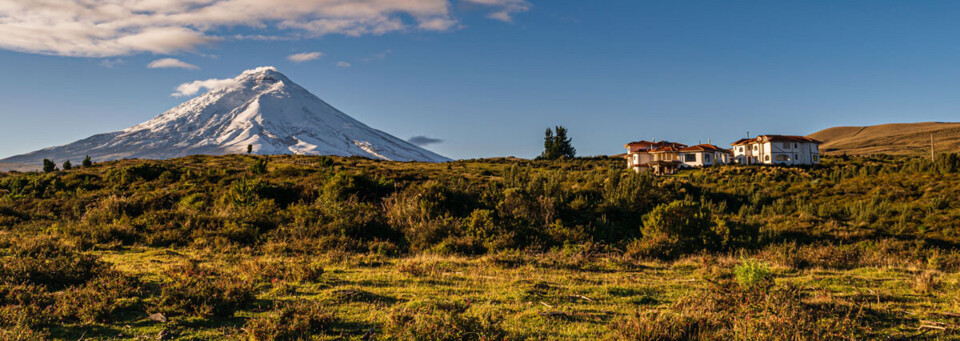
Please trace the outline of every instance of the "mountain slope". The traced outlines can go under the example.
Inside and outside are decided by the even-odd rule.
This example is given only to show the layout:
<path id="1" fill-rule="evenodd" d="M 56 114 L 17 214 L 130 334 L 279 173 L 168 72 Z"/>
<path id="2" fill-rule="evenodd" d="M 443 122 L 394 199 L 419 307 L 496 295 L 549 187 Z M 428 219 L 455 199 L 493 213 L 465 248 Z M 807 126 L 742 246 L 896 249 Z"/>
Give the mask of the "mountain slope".
<path id="1" fill-rule="evenodd" d="M 224 87 L 210 91 L 186 102 L 148 121 L 121 131 L 96 135 L 67 145 L 49 148 L 0 160 L 4 164 L 39 165 L 44 158 L 60 162 L 68 159 L 77 162 L 87 155 L 97 161 L 131 158 L 164 159 L 196 154 L 216 155 L 246 152 L 249 145 L 255 154 L 294 154 L 360 156 L 376 159 L 403 161 L 443 162 L 449 159 L 370 127 L 341 112 L 291 81 L 271 66 L 244 71 Z"/>
<path id="2" fill-rule="evenodd" d="M 928 122 L 920 123 L 898 123 L 869 126 L 849 126 L 828 128 L 807 136 L 824 142 L 820 147 L 821 152 L 829 154 L 839 154 L 844 153 L 852 155 L 875 154 L 888 154 L 911 155 L 929 153 L 932 134 L 934 138 L 934 147 L 936 152 L 956 151 L 960 150 L 960 123 Z"/>

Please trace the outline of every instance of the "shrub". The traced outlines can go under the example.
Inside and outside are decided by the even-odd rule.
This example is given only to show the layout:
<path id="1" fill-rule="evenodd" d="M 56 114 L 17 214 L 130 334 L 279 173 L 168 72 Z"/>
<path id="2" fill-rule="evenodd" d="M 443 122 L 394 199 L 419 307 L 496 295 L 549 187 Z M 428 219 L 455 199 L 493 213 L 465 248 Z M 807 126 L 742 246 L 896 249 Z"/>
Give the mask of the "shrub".
<path id="1" fill-rule="evenodd" d="M 89 282 L 84 287 L 73 287 L 56 296 L 56 313 L 62 320 L 71 320 L 75 319 L 85 323 L 110 322 L 115 314 L 138 306 L 141 297 L 144 293 L 141 284 L 137 278 L 116 273 L 110 275 L 99 277 Z M 141 311 L 134 314 L 140 315 Z"/>
<path id="2" fill-rule="evenodd" d="M 743 288 L 749 289 L 760 288 L 766 288 L 773 284 L 773 274 L 769 267 L 766 263 L 754 260 L 742 260 L 734 269 L 734 274 L 738 284 Z"/>
<path id="3" fill-rule="evenodd" d="M 256 159 L 254 163 L 251 165 L 250 169 L 253 174 L 261 175 L 267 173 L 268 160 L 267 155 Z"/>
<path id="4" fill-rule="evenodd" d="M 501 320 L 490 315 L 479 317 L 466 314 L 470 304 L 464 303 L 414 302 L 405 306 L 396 308 L 388 314 L 383 330 L 385 340 L 499 340 L 513 338 L 500 326 Z"/>
<path id="5" fill-rule="evenodd" d="M 209 268 L 190 263 L 188 265 L 172 268 L 165 273 L 159 297 L 159 309 L 168 313 L 199 317 L 222 316 L 232 316 L 237 311 L 254 300 L 255 296 L 252 282 L 243 280 L 226 274 L 220 273 Z"/>
<path id="6" fill-rule="evenodd" d="M 43 172 L 48 173 L 53 172 L 57 170 L 56 167 L 55 163 L 51 160 L 47 159 L 43 159 L 43 169 L 42 167 Z"/>
<path id="7" fill-rule="evenodd" d="M 855 307 L 819 303 L 815 304 L 803 303 L 804 288 L 792 285 L 771 287 L 768 291 L 748 290 L 731 281 L 722 280 L 712 284 L 706 289 L 680 299 L 663 311 L 638 313 L 634 316 L 617 322 L 615 331 L 620 339 L 639 340 L 797 340 L 850 339 L 862 323 Z"/>
<path id="8" fill-rule="evenodd" d="M 25 283 L 43 286 L 46 290 L 54 291 L 77 285 L 82 285 L 96 277 L 109 273 L 111 267 L 95 256 L 77 253 L 71 248 L 49 239 L 43 238 L 36 238 L 20 241 L 23 243 L 13 247 L 12 256 L 4 257 L 0 266 L 0 283 Z"/>
<path id="9" fill-rule="evenodd" d="M 247 321 L 243 328 L 250 340 L 309 340 L 311 336 L 325 332 L 335 320 L 334 315 L 318 302 L 300 301 L 278 303 L 275 309 Z"/>
<path id="10" fill-rule="evenodd" d="M 647 240 L 655 240 L 657 244 L 662 244 L 664 248 L 675 249 L 681 252 L 690 252 L 702 250 L 712 238 L 711 233 L 712 226 L 709 212 L 702 209 L 697 202 L 683 200 L 685 201 L 675 201 L 668 204 L 659 205 L 644 217 L 642 228 L 643 238 Z"/>

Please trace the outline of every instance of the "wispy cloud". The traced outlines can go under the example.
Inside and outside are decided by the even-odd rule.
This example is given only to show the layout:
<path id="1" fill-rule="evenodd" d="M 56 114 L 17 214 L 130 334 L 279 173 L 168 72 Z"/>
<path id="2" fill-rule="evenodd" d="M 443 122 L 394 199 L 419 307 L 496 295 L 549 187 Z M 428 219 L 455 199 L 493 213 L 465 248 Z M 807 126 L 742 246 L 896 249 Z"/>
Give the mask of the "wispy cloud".
<path id="1" fill-rule="evenodd" d="M 348 68 L 352 66 L 352 64 L 348 62 L 342 61 L 338 61 L 336 64 L 337 67 L 342 68 Z"/>
<path id="2" fill-rule="evenodd" d="M 488 15 L 489 18 L 506 22 L 512 22 L 514 14 L 520 13 L 528 11 L 532 8 L 532 4 L 524 0 L 462 0 L 466 2 L 493 8 L 493 12 Z"/>
<path id="3" fill-rule="evenodd" d="M 317 59 L 324 55 L 320 52 L 305 52 L 303 53 L 299 53 L 288 56 L 287 59 L 290 61 L 298 63 L 304 62 Z"/>
<path id="4" fill-rule="evenodd" d="M 444 142 L 444 140 L 425 136 L 416 136 L 412 137 L 407 141 L 413 144 L 419 146 L 426 146 L 432 144 L 436 144 Z"/>
<path id="5" fill-rule="evenodd" d="M 377 53 L 367 57 L 361 58 L 360 61 L 365 62 L 379 61 L 382 60 L 386 59 L 389 55 L 393 53 L 392 49 L 387 49 L 387 50 Z"/>
<path id="6" fill-rule="evenodd" d="M 112 68 L 115 66 L 123 64 L 124 62 L 123 60 L 118 58 L 119 59 L 104 59 L 99 62 L 99 66 L 100 65 L 107 68 Z"/>
<path id="7" fill-rule="evenodd" d="M 280 36 L 301 37 L 316 37 L 332 34 L 355 36 L 415 31 L 444 31 L 458 28 L 458 20 L 451 12 L 451 1 L 467 2 L 489 7 L 492 19 L 509 20 L 513 14 L 528 10 L 530 6 L 525 0 L 366 0 L 362 1 L 322 0 L 120 0 L 103 1 L 82 0 L 5 0 L 0 3 L 0 49 L 65 56 L 106 57 L 143 53 L 168 54 L 180 51 L 191 51 L 202 45 L 225 39 L 288 39 L 281 37 L 255 33 L 248 35 L 227 35 L 232 28 L 241 27 L 253 30 L 272 32 L 278 29 L 284 31 Z"/>
<path id="8" fill-rule="evenodd" d="M 195 65 L 187 63 L 177 59 L 173 58 L 164 58 L 162 59 L 154 60 L 147 65 L 148 68 L 172 68 L 195 69 L 199 69 L 199 67 Z"/>

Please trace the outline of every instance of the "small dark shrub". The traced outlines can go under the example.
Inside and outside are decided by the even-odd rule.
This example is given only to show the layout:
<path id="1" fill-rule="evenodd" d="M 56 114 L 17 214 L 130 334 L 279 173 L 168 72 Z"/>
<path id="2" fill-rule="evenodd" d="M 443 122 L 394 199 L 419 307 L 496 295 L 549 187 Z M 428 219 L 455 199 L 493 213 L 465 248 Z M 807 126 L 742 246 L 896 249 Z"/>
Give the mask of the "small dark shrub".
<path id="1" fill-rule="evenodd" d="M 319 303 L 310 301 L 279 302 L 274 310 L 247 321 L 243 328 L 250 340 L 304 340 L 311 339 L 311 336 L 320 334 L 327 330 L 331 324 L 335 322 L 334 315 Z"/>
<path id="2" fill-rule="evenodd" d="M 220 316 L 232 316 L 235 312 L 253 301 L 255 294 L 252 283 L 226 274 L 220 273 L 209 268 L 192 264 L 170 269 L 166 272 L 164 281 L 161 285 L 161 290 L 159 298 L 159 309 L 167 313 L 201 317 Z"/>
<path id="3" fill-rule="evenodd" d="M 384 340 L 500 340 L 513 338 L 500 326 L 501 320 L 490 315 L 479 317 L 466 314 L 469 305 L 465 303 L 416 302 L 393 310 L 387 317 L 387 322 L 383 325 Z"/>

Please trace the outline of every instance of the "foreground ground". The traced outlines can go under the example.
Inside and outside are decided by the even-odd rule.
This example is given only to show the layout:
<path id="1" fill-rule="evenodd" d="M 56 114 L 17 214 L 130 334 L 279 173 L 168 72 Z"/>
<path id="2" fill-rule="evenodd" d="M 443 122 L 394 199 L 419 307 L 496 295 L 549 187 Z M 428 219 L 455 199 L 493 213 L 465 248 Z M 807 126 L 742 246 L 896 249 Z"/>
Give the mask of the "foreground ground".
<path id="1" fill-rule="evenodd" d="M 621 171 L 619 160 L 600 159 L 547 162 L 484 160 L 437 164 L 389 163 L 358 159 L 294 157 L 263 159 L 242 156 L 196 157 L 167 161 L 124 161 L 48 173 L 0 173 L 0 339 L 363 339 L 394 340 L 610 339 L 663 340 L 698 339 L 950 339 L 960 337 L 960 249 L 957 244 L 960 215 L 960 158 L 948 154 L 936 162 L 907 158 L 833 158 L 816 168 L 727 167 L 688 171 L 673 177 L 655 178 Z"/>
<path id="2" fill-rule="evenodd" d="M 163 335 L 180 338 L 242 338 L 249 332 L 243 328 L 251 318 L 276 314 L 270 307 L 277 301 L 316 300 L 334 319 L 315 336 L 320 339 L 379 337 L 385 328 L 405 328 L 424 333 L 440 328 L 483 329 L 431 309 L 419 310 L 425 306 L 440 305 L 442 309 L 462 309 L 465 316 L 491 319 L 497 327 L 488 338 L 555 339 L 647 339 L 651 336 L 674 340 L 695 334 L 696 321 L 675 321 L 668 323 L 658 319 L 658 314 L 689 313 L 693 319 L 715 318 L 712 312 L 691 312 L 677 302 L 717 299 L 713 295 L 723 295 L 712 282 L 720 273 L 732 270 L 741 259 L 733 256 L 694 256 L 673 262 L 626 262 L 603 256 L 572 252 L 531 256 L 512 254 L 472 257 L 419 256 L 387 259 L 375 256 L 349 256 L 319 260 L 325 271 L 315 282 L 279 279 L 264 287 L 252 309 L 240 312 L 233 318 L 208 320 L 175 318 L 165 323 L 150 321 L 145 315 L 133 316 L 121 324 L 77 324 L 54 328 L 52 336 L 73 339 L 83 335 L 135 338 Z M 957 337 L 951 330 L 960 320 L 958 274 L 926 270 L 924 263 L 913 266 L 867 267 L 842 270 L 814 268 L 800 270 L 772 262 L 777 288 L 798 284 L 801 302 L 826 306 L 820 326 L 799 326 L 803 328 L 845 324 L 820 336 L 831 338 L 870 338 Z M 213 255 L 184 253 L 170 250 L 141 248 L 101 253 L 104 259 L 125 271 L 159 279 L 161 269 L 193 261 L 239 272 L 276 263 L 293 263 L 300 261 L 280 258 L 218 259 Z M 796 323 L 819 323 L 813 319 L 778 321 L 776 307 L 745 307 L 727 319 L 745 319 L 734 326 L 740 339 L 777 338 L 781 326 Z M 406 309 L 432 317 L 418 322 L 423 326 L 396 327 Z M 756 303 L 737 303 L 763 305 L 768 298 L 755 297 Z M 482 339 L 459 335 L 454 339 Z M 434 339 L 429 334 L 419 334 L 424 339 Z M 414 334 L 390 334 L 400 338 Z"/>

